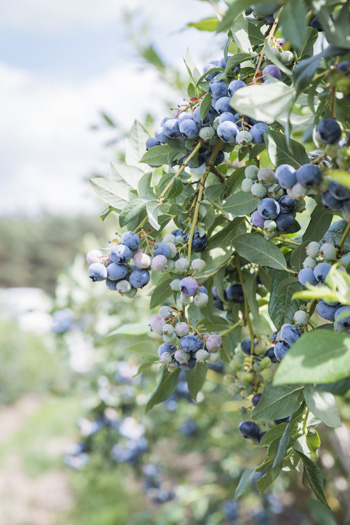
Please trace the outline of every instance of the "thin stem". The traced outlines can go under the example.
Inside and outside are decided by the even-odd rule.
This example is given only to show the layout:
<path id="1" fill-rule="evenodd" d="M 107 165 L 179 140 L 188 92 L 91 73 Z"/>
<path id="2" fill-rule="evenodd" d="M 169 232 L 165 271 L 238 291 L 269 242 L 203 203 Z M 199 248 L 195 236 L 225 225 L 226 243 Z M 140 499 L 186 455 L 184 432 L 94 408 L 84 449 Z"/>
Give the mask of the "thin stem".
<path id="1" fill-rule="evenodd" d="M 338 245 L 340 249 L 342 248 L 350 231 L 350 222 L 349 222 L 344 230 L 344 231 L 340 240 L 339 245 Z"/>
<path id="2" fill-rule="evenodd" d="M 147 214 L 146 216 L 137 227 L 135 230 L 135 234 L 136 233 L 141 230 L 146 223 L 148 218 Z"/>
<path id="3" fill-rule="evenodd" d="M 252 363 L 250 364 L 253 365 L 253 361 L 254 339 L 254 333 L 250 319 L 249 314 L 249 308 L 246 293 L 244 293 L 244 280 L 242 271 L 240 261 L 238 254 L 235 254 L 236 266 L 241 286 L 242 286 L 244 297 L 244 317 L 247 324 L 250 336 L 251 346 L 250 351 Z"/>
<path id="4" fill-rule="evenodd" d="M 244 321 L 242 320 L 240 320 L 232 326 L 223 332 L 222 332 L 218 335 L 221 337 L 225 336 L 238 327 L 243 324 Z"/>
<path id="5" fill-rule="evenodd" d="M 252 81 L 255 83 L 255 81 L 256 77 L 259 72 L 262 62 L 266 45 L 268 44 L 273 36 L 276 29 L 278 23 L 279 17 L 283 9 L 283 5 L 279 11 L 276 17 L 269 33 L 267 37 L 266 42 L 263 47 L 259 54 L 259 59 L 254 76 Z"/>
<path id="6" fill-rule="evenodd" d="M 179 169 L 169 182 L 160 195 L 157 201 L 161 204 L 165 196 L 165 195 L 172 185 L 175 179 L 176 178 L 180 175 L 189 162 L 194 156 L 200 148 L 202 145 L 202 141 L 200 141 L 191 153 L 186 159 L 183 163 Z"/>
<path id="7" fill-rule="evenodd" d="M 308 416 L 310 412 L 311 411 L 307 408 L 305 412 L 305 416 L 303 424 L 303 434 L 306 434 L 307 432 L 307 426 Z"/>
<path id="8" fill-rule="evenodd" d="M 191 262 L 191 256 L 192 244 L 195 228 L 197 224 L 200 204 L 202 199 L 205 185 L 205 182 L 208 175 L 212 166 L 213 166 L 217 156 L 222 147 L 223 143 L 219 140 L 216 144 L 213 149 L 206 168 L 204 173 L 201 178 L 199 184 L 199 190 L 193 217 L 192 222 L 188 243 L 188 261 Z"/>
<path id="9" fill-rule="evenodd" d="M 282 236 L 280 237 L 276 237 L 275 239 L 292 245 L 299 246 L 302 244 L 295 241 L 293 241 L 289 239 L 287 239 Z"/>

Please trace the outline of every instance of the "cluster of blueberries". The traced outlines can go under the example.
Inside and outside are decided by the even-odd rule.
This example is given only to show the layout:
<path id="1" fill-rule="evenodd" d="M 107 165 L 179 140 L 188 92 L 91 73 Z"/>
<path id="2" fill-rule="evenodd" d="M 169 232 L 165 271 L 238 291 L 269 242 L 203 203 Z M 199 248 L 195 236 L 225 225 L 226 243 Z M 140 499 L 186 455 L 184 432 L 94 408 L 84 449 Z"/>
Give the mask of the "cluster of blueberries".
<path id="1" fill-rule="evenodd" d="M 303 262 L 303 266 L 298 275 L 298 280 L 304 287 L 308 284 L 313 285 L 324 284 L 333 262 L 337 260 L 337 249 L 335 245 L 329 242 L 321 244 L 315 241 L 311 241 L 306 248 L 306 254 L 307 256 Z M 335 301 L 330 301 L 324 299 L 318 302 L 316 309 L 318 314 L 324 319 L 334 323 L 334 330 L 341 332 L 348 332 L 350 329 L 350 315 L 346 314 L 350 312 L 350 306 L 341 306 L 341 304 Z M 342 266 L 337 269 L 345 270 Z"/>
<path id="2" fill-rule="evenodd" d="M 253 226 L 264 230 L 265 236 L 270 237 L 274 236 L 277 231 L 287 232 L 291 230 L 296 231 L 299 227 L 295 220 L 295 212 L 303 210 L 303 203 L 298 204 L 293 195 L 289 195 L 286 190 L 285 179 L 284 174 L 281 178 L 281 168 L 286 165 L 280 166 L 275 173 L 272 169 L 266 168 L 259 169 L 256 165 L 248 165 L 245 170 L 245 177 L 242 182 L 241 190 L 245 192 L 250 192 L 255 197 L 261 199 L 257 210 L 253 212 L 251 218 Z"/>
<path id="3" fill-rule="evenodd" d="M 204 337 L 193 332 L 193 328 L 188 324 L 180 320 L 175 310 L 163 305 L 159 310 L 158 314 L 153 316 L 150 321 L 150 329 L 155 333 L 162 336 L 164 343 L 159 346 L 158 351 L 160 362 L 172 372 L 178 369 L 187 370 L 193 369 L 197 362 L 202 363 L 207 361 L 213 363 L 218 362 L 220 358 L 220 353 L 223 343 L 222 339 L 219 335 L 213 334 L 204 339 Z M 181 288 L 182 293 L 198 293 L 198 284 L 192 277 L 186 277 L 181 282 Z"/>
<path id="4" fill-rule="evenodd" d="M 230 105 L 232 97 L 237 90 L 246 87 L 246 83 L 239 78 L 225 81 L 227 77 L 239 77 L 240 66 L 236 65 L 231 71 L 226 71 L 226 58 L 218 60 L 213 60 L 203 68 L 203 74 L 207 74 L 204 79 L 208 81 L 208 91 L 211 98 L 211 104 L 205 117 L 201 120 L 201 100 L 191 99 L 190 106 L 178 111 L 174 117 L 165 117 L 155 131 L 155 136 L 148 139 L 146 143 L 146 149 L 165 144 L 174 139 L 179 139 L 186 142 L 186 147 L 192 150 L 194 142 L 201 140 L 205 143 L 196 156 L 190 161 L 189 166 L 193 168 L 201 166 L 209 161 L 213 147 L 216 143 L 218 138 L 228 146 L 223 149 L 230 152 L 236 145 L 245 146 L 252 144 L 260 144 L 264 142 L 263 134 L 268 128 L 267 124 L 259 122 L 240 114 Z M 270 64 L 263 69 L 261 77 L 264 83 L 268 83 L 270 78 L 281 79 L 281 72 L 277 66 Z M 224 160 L 224 152 L 220 151 L 215 161 L 215 165 L 221 164 Z M 176 162 L 182 163 L 186 157 Z M 226 76 L 222 79 L 224 70 Z"/>
<path id="5" fill-rule="evenodd" d="M 88 251 L 86 259 L 89 264 L 89 276 L 93 282 L 105 280 L 108 289 L 129 297 L 135 297 L 138 288 L 143 288 L 150 280 L 150 271 L 176 271 L 180 273 L 186 272 L 191 265 L 194 271 L 204 271 L 206 264 L 199 258 L 195 259 L 190 262 L 179 254 L 181 249 L 189 239 L 189 235 L 185 235 L 182 230 L 177 229 L 164 237 L 163 241 L 153 244 L 149 255 L 140 249 L 140 238 L 135 232 L 129 231 L 122 234 L 119 244 L 112 248 L 106 256 L 96 249 Z M 200 231 L 195 230 L 192 242 L 192 249 L 194 253 L 199 253 L 205 250 L 208 244 L 208 238 L 206 234 L 200 235 Z M 201 296 L 202 302 L 206 300 Z"/>
<path id="6" fill-rule="evenodd" d="M 152 464 L 146 464 L 142 467 L 143 483 L 144 490 L 150 498 L 153 503 L 157 505 L 163 504 L 175 498 L 175 493 L 171 490 L 169 490 L 162 488 L 163 483 L 162 474 L 162 470 L 160 466 Z"/>

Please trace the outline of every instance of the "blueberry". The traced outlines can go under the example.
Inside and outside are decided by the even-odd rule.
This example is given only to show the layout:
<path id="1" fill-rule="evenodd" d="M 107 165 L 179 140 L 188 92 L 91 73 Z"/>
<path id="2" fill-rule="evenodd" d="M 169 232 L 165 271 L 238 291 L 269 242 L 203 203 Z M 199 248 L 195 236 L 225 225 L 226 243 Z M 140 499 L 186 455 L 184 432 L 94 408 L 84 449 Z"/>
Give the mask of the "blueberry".
<path id="1" fill-rule="evenodd" d="M 189 363 L 181 363 L 179 367 L 180 367 L 181 370 L 189 370 L 194 368 L 196 364 L 196 358 L 192 357 L 191 357 L 188 362 Z"/>
<path id="2" fill-rule="evenodd" d="M 262 217 L 258 211 L 254 211 L 251 217 L 253 226 L 259 228 L 263 228 L 264 226 L 265 219 Z"/>
<path id="3" fill-rule="evenodd" d="M 146 144 L 146 151 L 147 151 L 153 147 L 156 146 L 160 145 L 161 143 L 155 138 L 150 137 L 150 138 L 147 139 Z"/>
<path id="4" fill-rule="evenodd" d="M 180 134 L 179 127 L 177 119 L 169 119 L 164 123 L 163 128 L 163 132 L 168 138 L 172 139 L 177 138 Z"/>
<path id="5" fill-rule="evenodd" d="M 318 314 L 324 319 L 325 319 L 332 322 L 334 321 L 336 311 L 339 309 L 339 304 L 338 304 L 334 306 L 327 304 L 323 301 L 320 301 L 317 305 L 316 309 Z"/>
<path id="6" fill-rule="evenodd" d="M 280 206 L 280 213 L 285 214 L 293 213 L 295 211 L 297 202 L 293 199 L 287 195 L 283 195 L 278 201 L 278 202 Z"/>
<path id="7" fill-rule="evenodd" d="M 337 121 L 333 119 L 329 118 L 320 122 L 317 127 L 317 133 L 321 140 L 325 143 L 329 144 L 333 144 L 339 140 L 341 136 L 342 132 L 341 128 Z"/>
<path id="8" fill-rule="evenodd" d="M 220 98 L 226 96 L 227 92 L 227 87 L 225 82 L 221 80 L 222 81 L 217 81 L 215 78 L 210 81 L 209 86 L 209 92 L 212 96 L 216 98 Z"/>
<path id="9" fill-rule="evenodd" d="M 180 348 L 185 351 L 188 352 L 195 352 L 200 349 L 204 347 L 203 341 L 197 336 L 193 335 L 186 335 L 180 339 Z"/>
<path id="10" fill-rule="evenodd" d="M 253 137 L 253 140 L 254 144 L 262 144 L 264 141 L 264 132 L 268 130 L 269 128 L 267 124 L 260 122 L 257 123 L 251 127 L 249 131 Z"/>
<path id="11" fill-rule="evenodd" d="M 198 136 L 199 130 L 197 123 L 192 119 L 190 117 L 179 122 L 179 130 L 184 139 L 192 139 Z"/>
<path id="12" fill-rule="evenodd" d="M 251 355 L 251 341 L 250 339 L 246 339 L 242 341 L 240 345 L 241 347 L 241 351 L 245 354 L 249 356 Z M 254 345 L 254 346 L 257 344 L 255 340 Z"/>
<path id="13" fill-rule="evenodd" d="M 262 397 L 262 393 L 257 393 L 259 394 L 255 394 L 252 399 L 252 404 L 255 408 L 257 406 L 260 401 Z"/>
<path id="14" fill-rule="evenodd" d="M 342 201 L 342 208 L 346 213 L 350 213 L 350 199 L 345 199 L 347 200 Z"/>
<path id="15" fill-rule="evenodd" d="M 135 288 L 142 288 L 146 285 L 147 285 L 150 279 L 150 275 L 148 271 L 144 269 L 145 270 L 141 270 L 137 269 L 133 271 L 132 271 L 129 277 L 129 281 L 131 285 Z"/>
<path id="16" fill-rule="evenodd" d="M 323 30 L 323 28 L 318 18 L 315 15 L 315 18 L 314 16 L 308 25 L 314 29 L 315 29 L 319 32 L 322 32 Z"/>
<path id="17" fill-rule="evenodd" d="M 207 149 L 203 155 L 203 163 L 207 164 L 209 162 L 212 151 L 209 149 Z M 215 166 L 222 163 L 224 160 L 224 154 L 221 150 L 218 154 L 214 163 Z"/>
<path id="18" fill-rule="evenodd" d="M 238 127 L 232 122 L 230 121 L 225 121 L 220 124 L 219 125 L 217 129 L 217 134 L 220 139 L 224 142 L 229 143 L 235 143 L 236 136 L 239 131 Z"/>
<path id="19" fill-rule="evenodd" d="M 101 263 L 94 263 L 89 266 L 89 277 L 91 278 L 93 282 L 105 280 L 107 277 L 107 268 Z"/>
<path id="20" fill-rule="evenodd" d="M 171 234 L 176 237 L 184 237 L 184 233 L 183 230 L 179 229 L 176 229 L 172 231 Z"/>
<path id="21" fill-rule="evenodd" d="M 158 347 L 158 354 L 159 358 L 164 352 L 171 354 L 175 352 L 176 351 L 176 347 L 172 345 L 164 343 Z"/>
<path id="22" fill-rule="evenodd" d="M 274 346 L 272 346 L 265 352 L 264 357 L 268 357 L 273 363 L 277 362 L 276 357 L 274 351 Z"/>
<path id="23" fill-rule="evenodd" d="M 168 142 L 171 140 L 164 134 L 163 129 L 163 127 L 160 127 L 155 130 L 155 139 L 161 143 L 163 144 Z"/>
<path id="24" fill-rule="evenodd" d="M 346 316 L 344 315 L 347 311 L 350 314 L 350 307 L 348 306 L 343 306 L 339 308 L 338 308 L 335 313 L 335 324 L 334 326 L 335 330 L 341 332 L 346 331 L 350 329 L 350 315 Z"/>
<path id="25" fill-rule="evenodd" d="M 322 262 L 324 263 L 321 263 L 317 264 L 313 271 L 316 279 L 319 282 L 324 283 L 327 276 L 331 268 L 331 264 Z"/>
<path id="26" fill-rule="evenodd" d="M 186 277 L 180 281 L 180 290 L 182 294 L 188 297 L 193 297 L 197 294 L 199 287 L 197 282 L 194 278 L 190 277 Z"/>
<path id="27" fill-rule="evenodd" d="M 113 263 L 122 264 L 129 262 L 132 256 L 132 253 L 129 247 L 123 244 L 117 246 L 112 249 L 110 255 L 110 259 Z"/>
<path id="28" fill-rule="evenodd" d="M 124 233 L 123 233 L 121 237 L 121 243 L 126 246 L 132 251 L 137 250 L 140 244 L 140 241 L 138 237 L 134 232 L 129 231 Z"/>
<path id="29" fill-rule="evenodd" d="M 278 80 L 282 79 L 281 78 L 281 72 L 279 68 L 277 66 L 270 64 L 265 67 L 262 72 L 265 84 L 269 79 L 268 80 L 268 76 L 270 76 Z"/>
<path id="30" fill-rule="evenodd" d="M 287 164 L 283 164 L 279 166 L 278 166 L 275 173 L 275 176 L 280 186 L 285 189 L 292 188 L 296 183 L 297 182 L 296 171 L 293 167 Z"/>
<path id="31" fill-rule="evenodd" d="M 280 340 L 284 342 L 291 346 L 300 338 L 302 334 L 301 332 L 297 327 L 290 324 L 284 324 L 280 332 Z"/>
<path id="32" fill-rule="evenodd" d="M 293 215 L 284 213 L 283 214 L 281 213 L 275 220 L 277 228 L 277 230 L 285 232 L 289 230 L 292 226 L 294 222 L 294 218 Z"/>
<path id="33" fill-rule="evenodd" d="M 215 109 L 217 113 L 221 114 L 225 112 L 229 112 L 233 113 L 234 111 L 232 107 L 230 105 L 230 100 L 232 100 L 228 97 L 220 97 L 217 101 L 215 105 Z"/>
<path id="34" fill-rule="evenodd" d="M 271 198 L 265 198 L 260 201 L 260 202 L 258 206 L 258 211 L 261 216 L 265 219 L 274 219 L 279 215 L 280 211 L 280 207 L 278 203 L 275 199 Z"/>
<path id="35" fill-rule="evenodd" d="M 319 243 L 315 241 L 311 241 L 306 248 L 306 254 L 309 256 L 313 258 L 317 258 L 320 249 L 320 245 Z"/>
<path id="36" fill-rule="evenodd" d="M 203 69 L 203 74 L 210 70 L 211 69 L 220 67 L 219 61 L 218 60 L 214 60 L 210 62 L 208 63 L 210 64 L 205 65 Z M 205 79 L 210 81 L 211 80 L 220 72 L 217 71 L 215 72 L 209 73 L 205 78 Z"/>
<path id="37" fill-rule="evenodd" d="M 60 310 L 55 311 L 52 315 L 52 331 L 55 333 L 63 333 L 69 331 L 72 325 L 74 317 L 73 311 L 69 308 L 65 308 Z"/>
<path id="38" fill-rule="evenodd" d="M 231 81 L 228 87 L 228 95 L 232 97 L 237 90 L 242 88 L 247 86 L 246 85 L 242 80 L 236 80 L 238 79 Z"/>
<path id="39" fill-rule="evenodd" d="M 199 293 L 205 294 L 208 295 L 208 291 L 204 286 L 200 284 L 199 287 Z"/>
<path id="40" fill-rule="evenodd" d="M 214 108 L 211 108 L 206 116 L 203 121 L 201 120 L 200 115 L 200 106 L 199 106 L 194 110 L 193 114 L 193 118 L 196 123 L 200 126 L 206 126 L 211 124 L 217 116 L 217 113 Z"/>
<path id="41" fill-rule="evenodd" d="M 117 281 L 113 281 L 107 278 L 106 281 L 106 285 L 108 289 L 112 291 L 116 291 L 117 289 Z"/>
<path id="42" fill-rule="evenodd" d="M 329 188 L 328 189 L 330 193 L 335 199 L 342 200 L 349 199 L 350 197 L 350 190 L 339 184 L 333 181 L 332 180 L 329 184 Z"/>
<path id="43" fill-rule="evenodd" d="M 107 266 L 107 275 L 109 280 L 114 281 L 118 281 L 123 279 L 127 276 L 128 272 L 127 266 L 114 263 L 112 263 Z"/>
<path id="44" fill-rule="evenodd" d="M 228 112 L 223 112 L 219 117 L 219 124 L 228 121 L 235 123 L 239 120 L 239 116 L 237 119 L 237 114 L 235 114 Z"/>
<path id="45" fill-rule="evenodd" d="M 239 427 L 239 431 L 241 435 L 245 438 L 250 439 L 256 439 L 259 435 L 260 434 L 260 430 L 258 426 L 255 422 L 251 421 L 244 421 L 240 423 Z"/>
<path id="46" fill-rule="evenodd" d="M 86 260 L 89 264 L 96 263 L 100 263 L 101 261 L 102 255 L 100 251 L 93 249 L 88 252 L 86 256 Z"/>
<path id="47" fill-rule="evenodd" d="M 306 187 L 310 187 L 315 186 L 321 183 L 322 179 L 322 173 L 319 167 L 312 164 L 304 164 L 297 170 L 296 175 L 297 181 L 302 185 Z"/>
<path id="48" fill-rule="evenodd" d="M 302 286 L 306 286 L 306 284 L 316 285 L 317 281 L 313 270 L 309 268 L 305 268 L 301 270 L 300 271 L 298 275 L 298 279 L 300 283 Z"/>
<path id="49" fill-rule="evenodd" d="M 207 248 L 208 244 L 208 237 L 205 233 L 203 236 L 200 236 L 200 233 L 197 229 L 194 233 L 192 243 L 192 248 L 195 253 L 199 253 L 202 252 Z M 188 241 L 189 237 L 190 236 L 186 236 L 185 240 Z"/>
<path id="50" fill-rule="evenodd" d="M 285 356 L 289 350 L 290 349 L 289 345 L 285 342 L 283 341 L 281 341 L 277 343 L 274 348 L 274 352 L 276 360 L 280 362 Z"/>
<path id="51" fill-rule="evenodd" d="M 171 252 L 170 246 L 166 243 L 162 242 L 159 242 L 152 248 L 154 255 L 162 255 L 169 259 Z"/>
<path id="52" fill-rule="evenodd" d="M 226 290 L 226 295 L 228 300 L 236 303 L 240 303 L 244 302 L 244 296 L 243 289 L 241 285 L 242 284 L 235 283 L 237 284 L 230 284 Z"/>
<path id="53" fill-rule="evenodd" d="M 291 419 L 291 417 L 289 416 L 285 418 L 282 418 L 274 420 L 274 423 L 277 425 L 284 423 L 288 423 Z"/>
<path id="54" fill-rule="evenodd" d="M 336 210 L 340 209 L 344 206 L 343 205 L 342 201 L 332 196 L 333 195 L 329 192 L 331 191 L 328 191 L 322 194 L 322 203 L 325 208 L 332 210 Z"/>

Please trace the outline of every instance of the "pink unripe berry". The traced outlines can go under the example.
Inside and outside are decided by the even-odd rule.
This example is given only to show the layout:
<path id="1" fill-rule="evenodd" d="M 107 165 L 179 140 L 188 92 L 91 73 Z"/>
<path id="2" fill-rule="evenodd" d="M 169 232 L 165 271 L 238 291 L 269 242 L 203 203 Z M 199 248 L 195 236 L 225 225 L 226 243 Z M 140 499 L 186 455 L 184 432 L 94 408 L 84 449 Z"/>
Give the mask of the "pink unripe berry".
<path id="1" fill-rule="evenodd" d="M 218 351 L 222 349 L 223 343 L 222 339 L 219 335 L 215 334 L 213 334 L 208 337 L 206 341 L 206 348 L 210 351 Z"/>
<path id="2" fill-rule="evenodd" d="M 167 265 L 167 258 L 163 255 L 156 255 L 152 261 L 151 265 L 151 269 L 154 271 L 162 271 Z"/>
<path id="3" fill-rule="evenodd" d="M 86 260 L 89 264 L 96 263 L 100 263 L 102 255 L 100 251 L 93 249 L 88 252 L 86 256 Z"/>
<path id="4" fill-rule="evenodd" d="M 136 253 L 133 258 L 135 265 L 137 269 L 144 269 L 148 268 L 151 264 L 151 259 L 147 254 L 140 252 L 138 253 Z"/>
<path id="5" fill-rule="evenodd" d="M 156 334 L 160 335 L 162 334 L 162 330 L 165 323 L 165 319 L 163 317 L 159 315 L 156 315 L 151 318 L 150 322 L 149 326 L 150 324 L 151 331 L 155 332 Z"/>
<path id="6" fill-rule="evenodd" d="M 131 284 L 126 280 L 122 280 L 118 282 L 117 281 L 116 290 L 122 295 L 131 291 Z"/>
<path id="7" fill-rule="evenodd" d="M 180 337 L 182 337 L 188 334 L 189 332 L 189 327 L 187 323 L 183 322 L 180 322 L 175 325 L 175 333 Z"/>
<path id="8" fill-rule="evenodd" d="M 175 359 L 181 364 L 187 364 L 190 358 L 190 354 L 180 349 L 176 351 L 174 355 Z"/>

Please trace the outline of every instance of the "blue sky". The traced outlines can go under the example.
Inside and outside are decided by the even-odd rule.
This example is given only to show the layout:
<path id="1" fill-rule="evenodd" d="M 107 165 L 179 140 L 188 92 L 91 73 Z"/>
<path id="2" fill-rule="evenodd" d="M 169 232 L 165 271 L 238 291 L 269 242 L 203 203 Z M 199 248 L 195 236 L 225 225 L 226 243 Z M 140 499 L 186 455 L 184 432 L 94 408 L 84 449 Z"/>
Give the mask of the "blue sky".
<path id="1" fill-rule="evenodd" d="M 104 207 L 95 199 L 90 187 L 84 180 L 92 172 L 108 173 L 108 164 L 113 158 L 113 150 L 102 147 L 105 140 L 112 137 L 109 132 L 91 133 L 90 126 L 98 121 L 98 113 L 102 108 L 112 114 L 124 128 L 128 129 L 136 117 L 141 121 L 148 112 L 162 117 L 165 98 L 169 99 L 171 93 L 151 68 L 140 68 L 140 62 L 128 40 L 123 17 L 124 6 L 137 13 L 136 24 L 139 28 L 144 20 L 150 22 L 153 43 L 163 58 L 184 71 L 183 58 L 188 47 L 200 66 L 220 53 L 223 37 L 190 29 L 181 31 L 188 21 L 196 21 L 213 14 L 211 4 L 198 0 L 154 0 L 150 1 L 92 0 L 14 0 L 3 7 L 0 22 L 0 94 L 1 106 L 0 132 L 3 139 L 0 143 L 1 181 L 0 214 L 35 214 L 44 210 L 56 213 L 98 212 Z M 179 97 L 174 94 L 174 105 Z"/>

